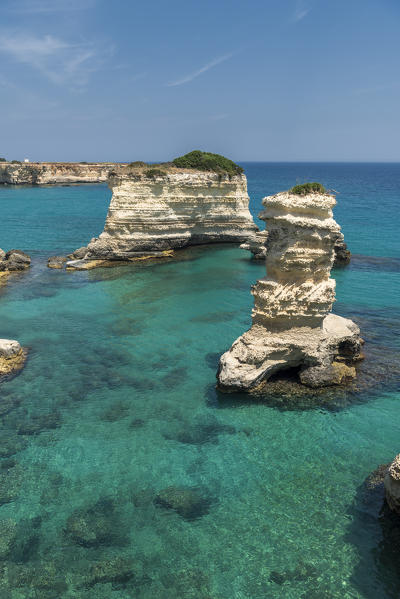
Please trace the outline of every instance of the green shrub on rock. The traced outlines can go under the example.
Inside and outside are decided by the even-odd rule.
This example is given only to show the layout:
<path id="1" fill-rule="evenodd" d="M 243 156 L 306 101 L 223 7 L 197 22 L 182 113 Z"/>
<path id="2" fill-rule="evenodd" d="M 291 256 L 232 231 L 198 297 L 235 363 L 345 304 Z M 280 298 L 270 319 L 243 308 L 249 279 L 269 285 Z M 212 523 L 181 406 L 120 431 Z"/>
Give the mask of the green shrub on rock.
<path id="1" fill-rule="evenodd" d="M 243 168 L 238 165 L 231 160 L 221 155 L 197 150 L 190 152 L 183 156 L 175 158 L 172 163 L 179 168 L 185 168 L 216 172 L 222 174 L 235 175 L 243 172 Z"/>
<path id="2" fill-rule="evenodd" d="M 144 172 L 145 176 L 149 178 L 153 178 L 159 176 L 164 176 L 167 174 L 166 172 L 161 170 L 161 169 L 156 168 L 152 168 L 150 169 L 149 169 Z"/>
<path id="3" fill-rule="evenodd" d="M 298 195 L 306 195 L 314 193 L 325 194 L 328 192 L 323 185 L 317 182 L 308 182 L 310 183 L 300 184 L 295 186 L 290 189 L 290 193 Z"/>
<path id="4" fill-rule="evenodd" d="M 0 157 L 0 162 L 7 162 L 7 159 L 3 157 Z"/>

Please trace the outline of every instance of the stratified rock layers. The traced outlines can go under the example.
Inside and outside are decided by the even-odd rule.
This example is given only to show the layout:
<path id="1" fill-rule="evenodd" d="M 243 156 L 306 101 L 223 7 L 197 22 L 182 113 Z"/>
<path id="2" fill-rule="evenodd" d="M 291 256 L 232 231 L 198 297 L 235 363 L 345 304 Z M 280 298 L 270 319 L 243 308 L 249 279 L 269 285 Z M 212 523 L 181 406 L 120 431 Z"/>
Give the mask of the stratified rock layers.
<path id="1" fill-rule="evenodd" d="M 250 237 L 243 243 L 239 246 L 243 249 L 250 251 L 256 260 L 263 260 L 266 258 L 268 233 L 265 229 L 264 231 L 258 231 Z M 342 233 L 338 231 L 334 246 L 334 260 L 333 267 L 339 267 L 348 265 L 350 263 L 351 255 L 350 249 L 348 251 L 347 245 L 344 241 L 344 237 Z"/>
<path id="2" fill-rule="evenodd" d="M 165 174 L 151 177 L 140 174 L 121 172 L 110 175 L 109 183 L 113 193 L 103 233 L 89 243 L 85 259 L 117 259 L 121 260 L 134 257 L 143 252 L 163 251 L 192 245 L 219 242 L 242 242 L 257 229 L 248 208 L 249 201 L 246 177 L 242 175 L 231 176 L 208 172 L 180 170 L 176 169 Z"/>
<path id="3" fill-rule="evenodd" d="M 113 163 L 81 164 L 82 163 L 0 163 L 0 184 L 6 184 L 17 185 L 24 184 L 33 185 L 60 184 L 95 183 L 106 182 L 109 174 L 117 165 Z"/>
<path id="4" fill-rule="evenodd" d="M 218 379 L 222 389 L 251 389 L 278 371 L 290 368 L 298 368 L 301 383 L 314 387 L 338 384 L 355 376 L 354 361 L 360 359 L 361 340 L 358 327 L 351 321 L 330 313 L 335 297 L 335 281 L 329 278 L 334 258 L 334 245 L 340 231 L 339 225 L 333 220 L 332 211 L 335 201 L 334 196 L 314 194 L 300 196 L 285 192 L 264 199 L 263 203 L 266 209 L 260 216 L 267 224 L 268 233 L 266 259 L 267 277 L 259 280 L 252 290 L 254 301 L 251 329 L 235 341 L 230 350 L 221 357 Z"/>

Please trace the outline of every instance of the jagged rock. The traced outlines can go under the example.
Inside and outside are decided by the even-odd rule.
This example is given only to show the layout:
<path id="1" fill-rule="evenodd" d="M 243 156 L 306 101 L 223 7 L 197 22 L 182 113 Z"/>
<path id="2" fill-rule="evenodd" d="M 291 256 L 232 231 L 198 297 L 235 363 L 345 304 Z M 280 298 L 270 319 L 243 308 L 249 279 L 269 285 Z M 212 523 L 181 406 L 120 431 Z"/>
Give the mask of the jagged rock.
<path id="1" fill-rule="evenodd" d="M 266 247 L 268 233 L 265 229 L 264 231 L 259 231 L 250 237 L 243 243 L 242 243 L 239 248 L 250 251 L 253 255 L 255 259 L 260 260 L 265 260 L 267 248 Z"/>
<path id="2" fill-rule="evenodd" d="M 352 321 L 330 313 L 335 297 L 335 281 L 329 277 L 334 258 L 333 247 L 341 230 L 331 215 L 336 199 L 331 195 L 314 193 L 304 196 L 284 192 L 262 200 L 266 210 L 259 216 L 267 222 L 268 234 L 266 261 L 267 277 L 259 280 L 252 290 L 254 301 L 251 329 L 235 341 L 231 349 L 221 357 L 218 375 L 219 386 L 223 390 L 239 389 L 248 390 L 267 380 L 278 371 L 294 368 L 299 369 L 301 383 L 315 387 L 339 384 L 355 376 L 354 362 L 361 358 L 361 340 L 358 327 Z"/>
<path id="3" fill-rule="evenodd" d="M 170 486 L 160 491 L 156 496 L 154 502 L 156 506 L 176 511 L 183 519 L 192 520 L 198 518 L 208 513 L 211 503 L 209 496 L 204 496 L 196 489 L 185 487 Z"/>
<path id="4" fill-rule="evenodd" d="M 347 245 L 344 241 L 344 235 L 340 232 L 337 237 L 335 241 L 334 248 L 334 253 L 335 257 L 333 267 L 337 267 L 344 266 L 350 263 L 351 256 L 351 252 L 348 250 Z"/>
<path id="5" fill-rule="evenodd" d="M 164 256 L 163 252 L 191 245 L 221 242 L 241 242 L 257 230 L 248 208 L 249 201 L 246 178 L 243 174 L 232 175 L 218 174 L 214 172 L 179 169 L 169 166 L 164 174 L 148 178 L 140 168 L 134 170 L 116 169 L 109 178 L 109 184 L 113 193 L 103 233 L 97 238 L 92 239 L 87 248 L 86 261 L 105 260 L 122 260 L 138 258 L 145 256 L 151 257 Z M 82 261 L 77 264 L 70 262 L 68 267 L 83 266 Z"/>
<path id="6" fill-rule="evenodd" d="M 13 249 L 6 253 L 2 250 L 0 250 L 0 272 L 6 272 L 21 271 L 26 269 L 30 267 L 31 259 L 29 255 L 20 250 Z"/>
<path id="7" fill-rule="evenodd" d="M 253 254 L 254 259 L 261 260 L 266 259 L 268 231 L 264 230 L 257 232 L 240 245 L 240 248 L 249 251 Z M 334 255 L 335 255 L 333 267 L 337 267 L 344 266 L 350 263 L 351 256 L 351 252 L 347 249 L 347 245 L 344 241 L 344 237 L 342 233 L 338 231 L 334 246 Z"/>
<path id="8" fill-rule="evenodd" d="M 384 479 L 384 483 L 386 499 L 390 509 L 400 515 L 400 454 L 398 454 L 393 461 L 389 466 L 386 471 Z"/>
<path id="9" fill-rule="evenodd" d="M 65 264 L 68 260 L 68 258 L 64 256 L 54 256 L 48 258 L 47 266 L 50 268 L 55 269 L 63 269 L 65 265 Z"/>
<path id="10" fill-rule="evenodd" d="M 17 340 L 0 339 L 0 376 L 9 375 L 15 373 L 23 368 L 26 358 L 26 353 Z"/>

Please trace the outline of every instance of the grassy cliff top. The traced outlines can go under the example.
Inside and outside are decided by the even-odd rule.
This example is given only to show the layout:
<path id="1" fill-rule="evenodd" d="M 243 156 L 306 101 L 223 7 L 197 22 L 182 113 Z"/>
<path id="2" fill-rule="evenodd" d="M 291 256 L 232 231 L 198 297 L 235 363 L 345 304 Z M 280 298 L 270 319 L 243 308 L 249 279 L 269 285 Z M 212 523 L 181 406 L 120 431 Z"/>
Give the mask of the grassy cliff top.
<path id="1" fill-rule="evenodd" d="M 297 195 L 306 195 L 314 193 L 322 194 L 326 194 L 328 193 L 325 187 L 321 183 L 315 182 L 307 182 L 309 183 L 300 184 L 295 186 L 290 189 L 290 193 Z"/>
<path id="2" fill-rule="evenodd" d="M 170 162 L 151 164 L 140 161 L 132 162 L 127 165 L 129 169 L 137 170 L 141 172 L 146 176 L 151 177 L 165 175 L 169 172 L 176 172 L 180 170 L 194 170 L 208 172 L 213 172 L 218 174 L 231 176 L 241 174 L 243 169 L 231 160 L 221 155 L 196 150 L 174 159 Z"/>
<path id="3" fill-rule="evenodd" d="M 243 168 L 241 167 L 231 160 L 221 155 L 197 150 L 195 150 L 177 158 L 172 161 L 175 166 L 179 168 L 185 168 L 208 171 L 212 171 L 223 174 L 228 174 L 233 175 L 243 173 Z"/>

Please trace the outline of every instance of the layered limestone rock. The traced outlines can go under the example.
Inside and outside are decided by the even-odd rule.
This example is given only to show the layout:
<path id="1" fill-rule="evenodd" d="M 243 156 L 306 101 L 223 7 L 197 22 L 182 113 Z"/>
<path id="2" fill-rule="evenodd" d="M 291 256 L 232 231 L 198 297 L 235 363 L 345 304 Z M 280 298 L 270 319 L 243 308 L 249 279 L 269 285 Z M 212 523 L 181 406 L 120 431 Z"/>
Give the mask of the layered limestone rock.
<path id="1" fill-rule="evenodd" d="M 92 164 L 70 163 L 0 163 L 0 184 L 10 184 L 14 185 L 23 184 L 35 185 L 58 184 L 97 183 L 106 182 L 109 174 L 116 167 L 116 163 L 100 163 Z"/>
<path id="2" fill-rule="evenodd" d="M 361 358 L 361 340 L 358 327 L 351 321 L 330 313 L 335 297 L 335 281 L 329 277 L 334 258 L 334 245 L 341 227 L 333 220 L 332 210 L 336 199 L 331 195 L 314 193 L 304 196 L 284 192 L 264 199 L 263 204 L 266 209 L 260 216 L 267 224 L 268 233 L 266 259 L 267 277 L 259 280 L 252 290 L 254 301 L 251 329 L 235 341 L 230 350 L 221 357 L 218 377 L 220 388 L 248 390 L 267 380 L 278 371 L 293 368 L 299 369 L 300 382 L 313 387 L 339 384 L 355 376 L 354 362 Z"/>
<path id="3" fill-rule="evenodd" d="M 386 471 L 384 479 L 384 483 L 386 499 L 389 506 L 393 511 L 400 515 L 400 454 L 398 454 L 390 465 Z"/>
<path id="4" fill-rule="evenodd" d="M 0 339 L 0 377 L 12 374 L 22 369 L 26 359 L 26 354 L 18 341 L 6 339 Z"/>
<path id="5" fill-rule="evenodd" d="M 256 260 L 262 260 L 266 258 L 267 246 L 267 240 L 268 234 L 267 230 L 256 232 L 253 236 L 249 237 L 245 242 L 240 245 L 240 248 L 251 252 Z M 337 267 L 344 266 L 350 263 L 351 256 L 351 252 L 348 250 L 347 245 L 344 241 L 344 237 L 342 233 L 338 231 L 336 240 L 334 246 L 334 260 L 333 267 Z"/>
<path id="6" fill-rule="evenodd" d="M 148 176 L 143 169 L 118 169 L 110 175 L 109 184 L 113 193 L 103 233 L 97 238 L 92 239 L 87 248 L 85 261 L 104 260 L 126 260 L 141 256 L 156 256 L 170 250 L 192 245 L 220 242 L 241 242 L 257 230 L 248 208 L 247 180 L 244 174 L 231 175 L 185 169 L 179 169 L 169 166 L 165 173 Z M 71 262 L 66 265 L 75 266 Z"/>

